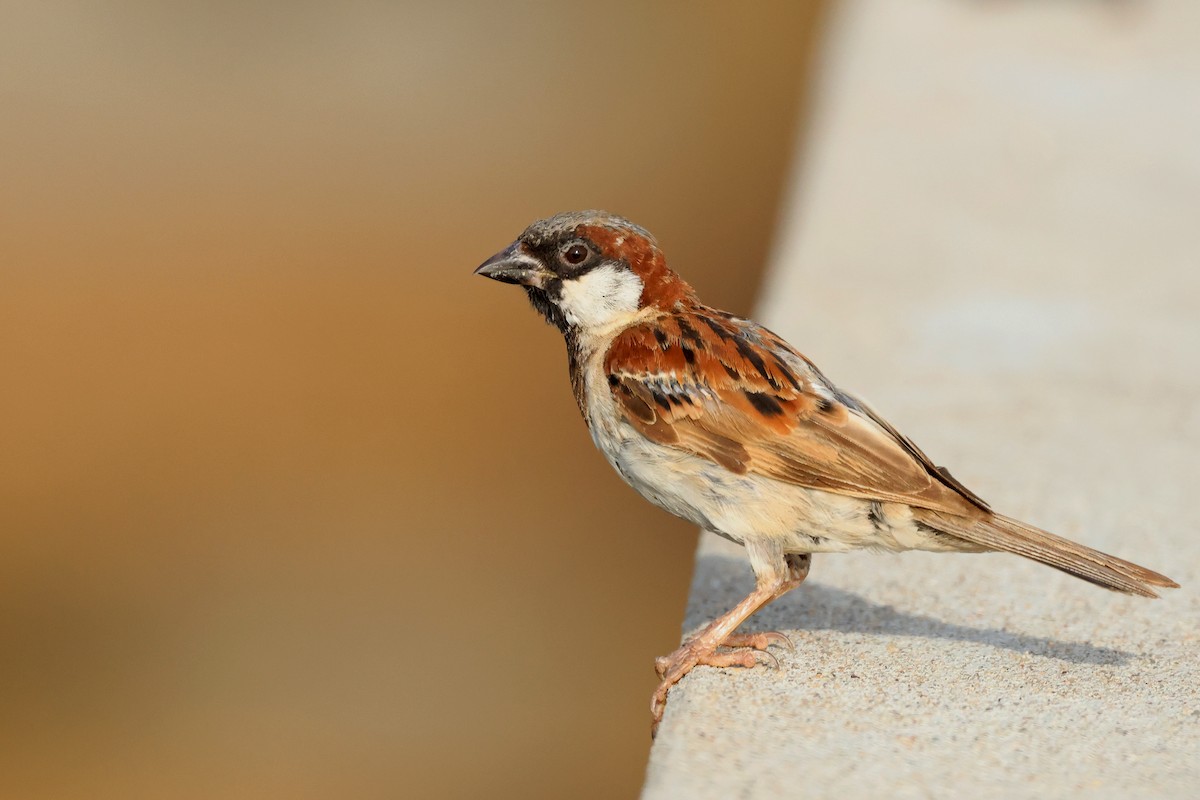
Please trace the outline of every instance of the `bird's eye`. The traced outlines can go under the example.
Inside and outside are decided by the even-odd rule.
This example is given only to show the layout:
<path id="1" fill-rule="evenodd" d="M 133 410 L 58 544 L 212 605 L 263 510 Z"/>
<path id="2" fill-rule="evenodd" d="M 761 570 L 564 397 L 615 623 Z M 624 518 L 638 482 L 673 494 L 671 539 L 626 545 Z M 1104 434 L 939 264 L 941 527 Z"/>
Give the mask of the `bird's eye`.
<path id="1" fill-rule="evenodd" d="M 587 247 L 581 244 L 573 244 L 562 251 L 562 258 L 568 265 L 578 265 L 584 262 L 588 256 L 589 252 Z"/>

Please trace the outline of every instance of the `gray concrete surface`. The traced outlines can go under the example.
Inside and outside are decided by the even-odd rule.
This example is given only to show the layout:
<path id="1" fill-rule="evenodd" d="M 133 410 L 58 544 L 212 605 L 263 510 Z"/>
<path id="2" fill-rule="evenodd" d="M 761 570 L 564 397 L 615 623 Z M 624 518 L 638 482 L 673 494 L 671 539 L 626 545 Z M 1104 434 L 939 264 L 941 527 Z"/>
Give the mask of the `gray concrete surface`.
<path id="1" fill-rule="evenodd" d="M 845 3 L 830 38 L 807 158 L 799 165 L 759 316 L 850 390 L 858 392 L 999 510 L 1162 571 L 1184 585 L 1154 602 L 1112 594 L 1031 562 L 1007 555 L 817 555 L 807 584 L 751 619 L 746 628 L 788 630 L 798 646 L 777 671 L 698 668 L 673 691 L 649 767 L 644 797 L 1200 797 L 1200 526 L 1194 512 L 1200 474 L 1200 4 L 1189 2 L 968 3 L 945 0 L 874 1 Z M 684 626 L 688 631 L 732 606 L 754 583 L 741 549 L 704 535 Z"/>

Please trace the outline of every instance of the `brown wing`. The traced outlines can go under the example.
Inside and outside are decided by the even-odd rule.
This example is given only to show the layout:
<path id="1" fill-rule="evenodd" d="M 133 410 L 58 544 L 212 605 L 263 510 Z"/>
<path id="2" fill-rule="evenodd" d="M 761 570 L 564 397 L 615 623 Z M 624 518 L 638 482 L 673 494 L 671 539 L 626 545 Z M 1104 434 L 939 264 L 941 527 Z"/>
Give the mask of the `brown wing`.
<path id="1" fill-rule="evenodd" d="M 605 361 L 611 391 L 630 423 L 652 440 L 705 457 L 739 474 L 752 473 L 807 487 L 871 499 L 896 502 L 971 517 L 988 507 L 865 405 L 833 387 L 816 368 L 775 335 L 753 323 L 700 307 L 625 330 L 611 345 Z"/>

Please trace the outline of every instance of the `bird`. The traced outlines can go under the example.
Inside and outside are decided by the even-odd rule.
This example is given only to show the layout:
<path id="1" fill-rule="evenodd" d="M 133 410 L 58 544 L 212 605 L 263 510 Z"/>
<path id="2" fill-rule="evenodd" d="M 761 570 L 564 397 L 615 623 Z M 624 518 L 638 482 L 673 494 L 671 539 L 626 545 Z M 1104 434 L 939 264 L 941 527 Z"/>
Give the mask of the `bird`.
<path id="1" fill-rule="evenodd" d="M 660 725 L 670 689 L 697 666 L 738 667 L 778 664 L 770 647 L 793 647 L 781 632 L 738 633 L 736 629 L 754 612 L 803 583 L 814 554 L 857 550 L 967 552 L 1000 551 L 1020 555 L 1113 591 L 1156 598 L 1153 587 L 1178 588 L 1178 584 L 1157 572 L 1055 535 L 995 511 L 859 398 L 835 385 L 811 361 L 763 325 L 704 304 L 692 287 L 670 267 L 655 237 L 640 225 L 605 211 L 563 212 L 530 224 L 510 245 L 477 267 L 475 274 L 523 287 L 533 307 L 565 337 L 572 392 L 595 445 L 624 480 L 654 505 L 743 546 L 756 579 L 754 589 L 732 609 L 711 621 L 669 654 L 654 660 L 659 683 L 651 698 L 652 735 Z"/>

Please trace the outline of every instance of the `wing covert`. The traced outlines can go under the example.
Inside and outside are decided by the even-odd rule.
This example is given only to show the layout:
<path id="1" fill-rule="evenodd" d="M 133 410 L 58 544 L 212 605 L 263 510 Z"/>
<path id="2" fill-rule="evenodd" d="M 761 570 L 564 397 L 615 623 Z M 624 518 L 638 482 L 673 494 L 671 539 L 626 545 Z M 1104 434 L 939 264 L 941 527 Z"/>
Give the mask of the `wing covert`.
<path id="1" fill-rule="evenodd" d="M 898 502 L 958 514 L 975 514 L 986 506 L 862 402 L 839 391 L 809 362 L 771 332 L 748 321 L 705 309 L 671 314 L 620 333 L 604 359 L 610 390 L 628 422 L 651 440 L 704 457 L 738 474 L 752 473 L 806 487 L 877 500 Z"/>

